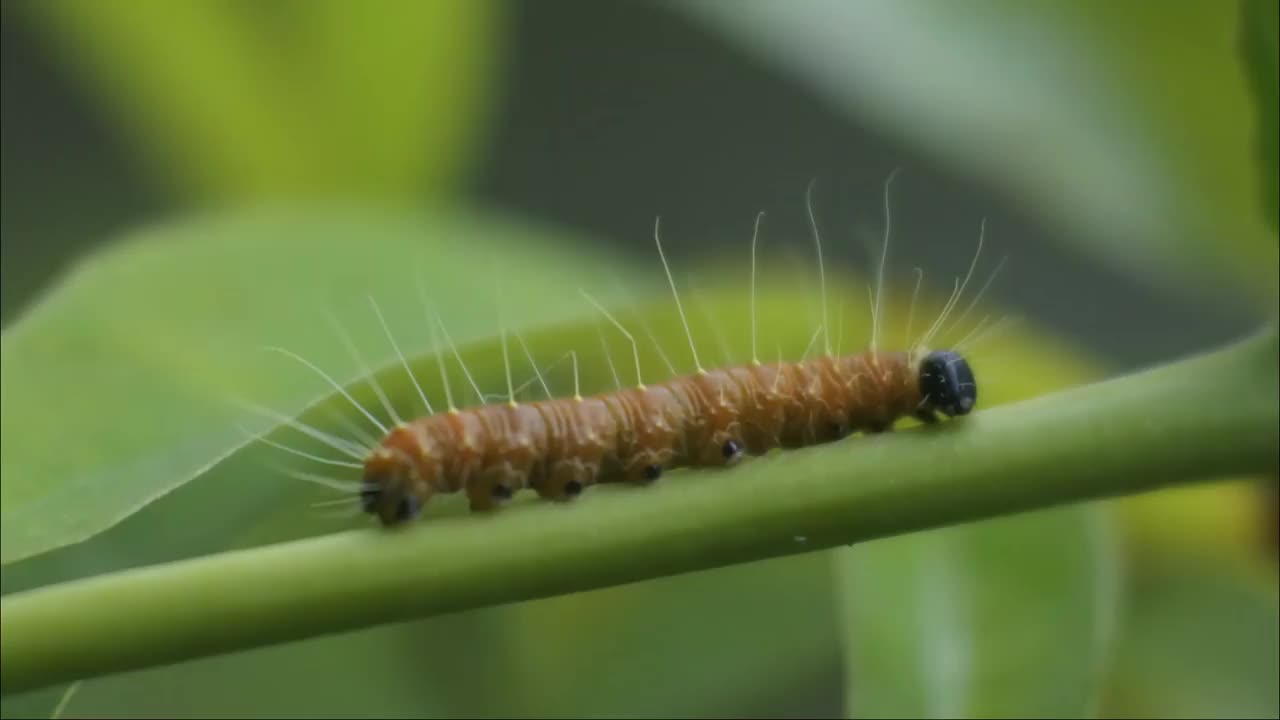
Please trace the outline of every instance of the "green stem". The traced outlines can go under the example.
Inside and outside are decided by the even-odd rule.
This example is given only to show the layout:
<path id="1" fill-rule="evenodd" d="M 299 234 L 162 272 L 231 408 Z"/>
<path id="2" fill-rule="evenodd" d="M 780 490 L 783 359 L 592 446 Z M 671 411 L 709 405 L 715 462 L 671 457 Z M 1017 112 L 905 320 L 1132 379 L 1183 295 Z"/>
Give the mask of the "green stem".
<path id="1" fill-rule="evenodd" d="M 982 412 L 935 428 L 867 437 L 747 462 L 727 472 L 674 473 L 654 488 L 599 487 L 573 504 L 534 504 L 485 517 L 467 516 L 420 524 L 402 531 L 357 531 L 107 575 L 7 596 L 0 607 L 0 686 L 5 693 L 441 613 L 568 593 L 803 552 L 1066 503 L 1135 493 L 1173 484 L 1218 477 L 1276 473 L 1280 425 L 1277 335 L 1272 331 L 1215 352 L 1125 377 Z"/>

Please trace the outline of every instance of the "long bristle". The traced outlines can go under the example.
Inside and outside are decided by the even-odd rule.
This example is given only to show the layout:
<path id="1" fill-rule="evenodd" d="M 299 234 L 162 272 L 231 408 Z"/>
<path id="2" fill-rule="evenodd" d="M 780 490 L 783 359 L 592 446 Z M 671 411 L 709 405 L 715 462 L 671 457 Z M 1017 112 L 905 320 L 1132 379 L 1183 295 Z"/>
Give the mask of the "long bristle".
<path id="1" fill-rule="evenodd" d="M 757 334 L 756 289 L 757 242 L 761 222 L 765 215 L 765 211 L 760 211 L 757 215 L 752 236 L 751 269 L 750 310 L 752 362 L 756 365 L 760 364 L 758 351 Z"/>
<path id="2" fill-rule="evenodd" d="M 876 278 L 876 291 L 872 306 L 873 318 L 870 348 L 873 353 L 877 350 L 882 326 L 882 316 L 884 276 L 890 241 L 892 224 L 892 218 L 890 198 L 890 188 L 900 169 L 896 168 L 889 174 L 884 186 L 884 201 L 885 227 L 882 247 L 879 260 Z"/>
<path id="3" fill-rule="evenodd" d="M 363 468 L 363 464 L 356 462 L 337 460 L 320 456 L 304 451 L 273 441 L 261 436 L 255 436 L 254 439 L 259 442 L 303 458 L 309 459 L 315 462 L 334 466 L 361 469 Z M 251 435 L 253 434 L 241 425 L 241 430 L 246 433 Z"/>
<path id="4" fill-rule="evenodd" d="M 687 336 L 696 369 L 701 373 L 705 372 L 699 358 L 694 340 L 677 290 L 660 240 L 660 227 L 661 217 L 655 221 L 654 236 L 658 251 L 676 303 L 679 315 Z M 674 368 L 671 373 L 675 374 Z"/>
<path id="5" fill-rule="evenodd" d="M 368 294 L 368 299 L 387 338 L 391 344 L 405 371 L 429 414 L 434 414 L 434 410 L 423 388 L 410 368 L 407 360 L 395 339 L 388 325 L 378 304 L 372 294 Z"/>
<path id="6" fill-rule="evenodd" d="M 821 311 L 822 324 L 821 329 L 824 335 L 824 341 L 826 352 L 829 357 L 832 353 L 832 349 L 829 336 L 827 310 L 827 296 L 825 278 L 825 267 L 820 236 L 812 204 L 812 191 L 817 179 L 813 179 L 806 190 L 806 204 L 814 241 L 816 249 L 820 283 Z"/>
<path id="7" fill-rule="evenodd" d="M 341 322 L 331 312 L 325 312 L 326 319 L 331 325 L 343 344 L 374 391 L 384 409 L 395 425 L 401 425 L 403 422 L 390 400 L 378 381 L 376 375 L 365 360 Z"/>
<path id="8" fill-rule="evenodd" d="M 321 431 L 276 411 L 245 400 L 239 400 L 235 403 L 242 408 L 278 423 L 287 425 L 357 460 L 363 460 L 369 449 L 355 444 L 342 438 Z"/>
<path id="9" fill-rule="evenodd" d="M 637 386 L 641 388 L 645 387 L 642 375 L 638 349 L 638 345 L 634 337 L 612 314 L 590 295 L 580 288 L 579 293 L 611 322 L 628 340 L 632 347 L 637 378 Z"/>
<path id="10" fill-rule="evenodd" d="M 264 346 L 262 350 L 277 352 L 292 358 L 301 363 L 319 375 L 329 383 L 331 387 L 342 395 L 374 425 L 385 435 L 388 431 L 387 427 L 380 422 L 367 410 L 354 399 L 336 380 L 312 363 L 299 355 L 281 347 L 273 346 Z"/>

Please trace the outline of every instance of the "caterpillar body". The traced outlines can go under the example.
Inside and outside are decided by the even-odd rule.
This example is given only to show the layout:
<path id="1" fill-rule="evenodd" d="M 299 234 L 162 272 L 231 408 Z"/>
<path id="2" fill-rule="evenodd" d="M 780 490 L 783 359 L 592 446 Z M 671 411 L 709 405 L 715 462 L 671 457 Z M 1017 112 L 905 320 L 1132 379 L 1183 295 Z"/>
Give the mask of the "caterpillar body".
<path id="1" fill-rule="evenodd" d="M 776 448 L 791 449 L 838 440 L 858 431 L 876 433 L 889 429 L 899 419 L 910 416 L 925 422 L 969 413 L 976 403 L 977 387 L 970 365 L 957 352 L 935 351 L 914 362 L 909 352 L 868 352 L 840 357 L 823 357 L 795 363 L 761 363 L 699 372 L 660 383 L 587 397 L 580 396 L 519 404 L 512 402 L 433 414 L 392 429 L 364 463 L 361 505 L 387 526 L 412 520 L 434 494 L 464 492 L 473 511 L 490 510 L 527 487 L 547 499 L 568 500 L 598 482 L 653 483 L 669 468 L 731 466 L 747 455 L 760 455 Z"/>
<path id="2" fill-rule="evenodd" d="M 752 243 L 751 363 L 704 370 L 659 238 L 660 218 L 653 234 L 698 371 L 647 386 L 641 378 L 639 350 L 633 335 L 593 298 L 581 293 L 632 342 L 637 385 L 583 398 L 578 389 L 577 358 L 574 352 L 574 395 L 555 399 L 543 380 L 548 400 L 516 403 L 504 330 L 502 346 L 508 389 L 507 402 L 483 404 L 485 395 L 467 372 L 482 405 L 460 410 L 455 407 L 441 356 L 440 369 L 449 409 L 435 413 L 371 296 L 370 301 L 427 410 L 426 416 L 403 422 L 375 382 L 374 389 L 396 425 L 386 428 L 348 394 L 347 398 L 384 434 L 359 446 L 277 416 L 359 462 L 329 460 L 273 443 L 276 447 L 328 464 L 360 469 L 361 482 L 350 483 L 304 474 L 294 476 L 358 493 L 358 507 L 388 527 L 414 520 L 434 495 L 464 493 L 473 512 L 493 510 L 526 488 L 549 500 L 568 501 L 598 483 L 652 483 L 672 468 L 732 467 L 745 457 L 837 441 L 857 432 L 873 434 L 888 431 L 901 419 L 913 418 L 927 424 L 971 413 L 977 402 L 977 385 L 972 368 L 959 351 L 995 326 L 982 330 L 987 318 L 949 350 L 928 351 L 925 346 L 943 326 L 971 280 L 985 236 L 985 219 L 972 264 L 932 325 L 908 351 L 883 351 L 878 344 L 884 269 L 889 237 L 889 177 L 885 185 L 885 237 L 872 304 L 872 332 L 869 350 L 847 356 L 832 352 L 828 336 L 825 355 L 793 362 L 760 363 L 756 345 L 755 287 L 756 241 L 763 212 L 757 216 Z M 820 242 L 810 206 L 823 298 L 820 332 L 827 335 L 826 289 Z M 957 325 L 972 310 L 1003 264 L 1003 259 L 957 321 Z M 448 340 L 448 332 L 436 314 L 433 336 L 438 325 Z M 337 391 L 346 394 L 339 384 L 324 376 Z M 916 302 L 913 294 L 907 335 Z M 916 292 L 922 275 L 917 268 Z"/>

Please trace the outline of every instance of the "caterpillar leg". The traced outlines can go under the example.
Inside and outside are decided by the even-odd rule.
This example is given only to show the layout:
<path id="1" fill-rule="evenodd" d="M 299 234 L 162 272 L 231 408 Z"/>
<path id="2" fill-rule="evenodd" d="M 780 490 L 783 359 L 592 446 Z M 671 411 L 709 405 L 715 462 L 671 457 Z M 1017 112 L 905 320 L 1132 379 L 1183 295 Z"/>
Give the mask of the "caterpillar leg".
<path id="1" fill-rule="evenodd" d="M 474 512 L 486 512 L 496 509 L 512 497 L 513 491 L 506 486 L 498 484 L 489 486 L 478 483 L 468 488 L 467 492 L 470 510 Z"/>
<path id="2" fill-rule="evenodd" d="M 472 512 L 483 512 L 495 509 L 511 499 L 516 490 L 524 486 L 523 477 L 508 465 L 502 464 L 488 469 L 477 477 L 468 487 L 466 492 Z"/>
<path id="3" fill-rule="evenodd" d="M 360 495 L 361 508 L 366 513 L 376 515 L 383 527 L 392 527 L 407 523 L 417 518 L 430 494 L 429 488 L 419 495 L 407 489 L 388 490 L 378 486 L 370 486 L 361 490 Z"/>
<path id="4" fill-rule="evenodd" d="M 736 465 L 746 456 L 747 448 L 745 440 L 741 437 L 740 426 L 736 425 L 729 431 L 723 431 L 713 434 L 710 446 L 706 448 L 697 461 L 697 465 L 729 467 Z"/>
<path id="5" fill-rule="evenodd" d="M 636 457 L 629 467 L 626 473 L 626 481 L 637 484 L 648 485 L 658 480 L 664 472 L 666 463 L 660 456 L 650 451 Z"/>
<path id="6" fill-rule="evenodd" d="M 549 476 L 540 483 L 536 489 L 541 498 L 561 501 L 570 500 L 579 495 L 588 486 L 594 483 L 597 472 L 595 467 L 576 460 L 566 460 L 556 463 Z"/>

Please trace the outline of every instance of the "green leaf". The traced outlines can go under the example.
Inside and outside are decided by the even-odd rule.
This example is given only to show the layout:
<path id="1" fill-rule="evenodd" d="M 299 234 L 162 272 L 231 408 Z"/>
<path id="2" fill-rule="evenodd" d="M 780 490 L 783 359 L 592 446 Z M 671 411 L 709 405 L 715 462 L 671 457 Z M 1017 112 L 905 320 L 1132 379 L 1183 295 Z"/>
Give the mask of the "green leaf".
<path id="1" fill-rule="evenodd" d="M 1253 94 L 1255 115 L 1253 136 L 1255 145 L 1257 170 L 1260 181 L 1261 202 L 1267 219 L 1273 232 L 1280 232 L 1280 109 L 1280 99 L 1277 88 L 1280 83 L 1280 11 L 1276 2 L 1265 0 L 1241 0 L 1239 31 L 1240 49 L 1250 89 Z"/>
<path id="2" fill-rule="evenodd" d="M 485 127 L 501 7 L 492 2 L 367 3 L 356 6 L 336 0 L 281 1 L 263 5 L 204 0 L 142 0 L 123 6 L 91 0 L 55 0 L 21 5 L 62 52 L 66 62 L 135 139 L 134 144 L 181 193 L 200 200 L 329 195 L 411 199 L 453 188 Z"/>
<path id="3" fill-rule="evenodd" d="M 378 628 L 316 639 L 293 644 L 85 682 L 69 703 L 69 717 L 167 717 L 171 718 L 228 717 L 449 717 L 450 678 L 444 652 L 425 662 L 411 654 L 413 642 L 463 646 L 471 639 L 481 640 L 476 623 L 456 622 L 452 631 L 439 621 Z"/>
<path id="4" fill-rule="evenodd" d="M 1122 620 L 1114 674 L 1102 715 L 1108 717 L 1133 718 L 1165 717 L 1176 718 L 1220 717 L 1273 718 L 1280 716 L 1280 607 L 1277 601 L 1275 565 L 1273 556 L 1261 572 L 1245 574 L 1231 568 L 1205 566 L 1176 567 L 1144 577 L 1133 589 Z"/>
<path id="5" fill-rule="evenodd" d="M 839 561 L 844 579 L 848 709 L 851 717 L 1083 717 L 1094 714 L 1119 605 L 1117 553 L 1107 515 L 1093 505 L 1028 514 L 883 540 L 845 550 Z"/>
<path id="6" fill-rule="evenodd" d="M 831 630 L 834 611 L 827 554 L 813 554 L 731 567 L 515 605 L 508 617 L 510 688 L 489 704 L 492 716 L 583 717 L 661 717 L 720 716 L 739 713 L 758 716 L 757 706 L 839 662 L 839 645 Z M 578 672 L 591 659 L 607 664 L 608 672 Z M 474 704 L 454 708 L 461 715 L 476 714 Z"/>
<path id="7" fill-rule="evenodd" d="M 3 449 L 2 542 L 4 564 L 91 537 L 204 472 L 247 442 L 245 427 L 256 425 L 237 403 L 246 400 L 290 416 L 316 398 L 335 394 L 327 382 L 291 358 L 258 349 L 265 346 L 284 346 L 341 380 L 364 375 L 324 316 L 330 310 L 371 364 L 395 358 L 367 298 L 373 294 L 404 353 L 421 353 L 432 341 L 415 281 L 421 278 L 456 342 L 493 335 L 498 269 L 507 268 L 503 283 L 510 328 L 582 315 L 590 310 L 570 287 L 549 287 L 546 279 L 568 274 L 596 289 L 591 274 L 611 266 L 574 247 L 569 238 L 509 222 L 443 215 L 386 217 L 336 209 L 326 211 L 269 212 L 158 225 L 137 233 L 85 262 L 0 338 Z M 415 397 L 401 377 L 402 397 Z"/>
<path id="8" fill-rule="evenodd" d="M 961 3 L 903 3 L 885 0 L 778 3 L 765 0 L 683 3 L 675 6 L 754 53 L 846 114 L 1011 197 L 1011 202 L 1038 215 L 1057 239 L 1160 289 L 1221 301 L 1222 292 L 1234 293 L 1239 301 L 1272 305 L 1277 284 L 1275 242 L 1255 212 L 1251 108 L 1233 44 L 1238 20 L 1233 3 L 1117 3 L 1098 0 L 1070 3 L 983 0 Z"/>

